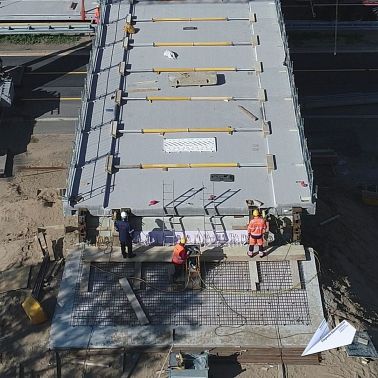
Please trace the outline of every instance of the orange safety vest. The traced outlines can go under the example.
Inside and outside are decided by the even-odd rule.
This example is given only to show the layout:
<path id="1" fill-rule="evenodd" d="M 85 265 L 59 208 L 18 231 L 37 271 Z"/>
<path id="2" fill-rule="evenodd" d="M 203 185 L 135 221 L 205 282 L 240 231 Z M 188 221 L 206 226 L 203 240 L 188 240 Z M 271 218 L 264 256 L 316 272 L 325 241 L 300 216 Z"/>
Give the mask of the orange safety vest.
<path id="1" fill-rule="evenodd" d="M 186 250 L 184 246 L 180 244 L 176 244 L 173 251 L 172 258 L 172 263 L 177 265 L 181 265 L 184 264 L 188 256 Z"/>
<path id="2" fill-rule="evenodd" d="M 259 217 L 254 217 L 250 222 L 248 226 L 248 235 L 250 235 L 253 237 L 257 237 L 259 238 L 265 233 L 266 229 L 266 222 L 263 218 Z"/>

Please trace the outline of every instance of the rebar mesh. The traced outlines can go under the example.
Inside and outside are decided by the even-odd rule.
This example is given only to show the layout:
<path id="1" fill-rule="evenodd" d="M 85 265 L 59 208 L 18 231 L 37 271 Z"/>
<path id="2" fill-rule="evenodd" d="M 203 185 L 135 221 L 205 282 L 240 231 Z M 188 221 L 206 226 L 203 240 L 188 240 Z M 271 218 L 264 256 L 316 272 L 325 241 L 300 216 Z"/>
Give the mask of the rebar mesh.
<path id="1" fill-rule="evenodd" d="M 246 324 L 253 325 L 307 325 L 310 321 L 306 289 L 293 289 L 290 266 L 286 260 L 281 262 L 257 262 L 260 282 L 260 290 L 252 292 L 247 262 L 225 262 L 220 264 L 210 263 L 202 266 L 203 290 L 182 290 L 170 282 L 170 264 L 162 263 L 143 263 L 142 268 L 142 277 L 148 284 L 142 284 L 139 290 L 134 291 L 152 325 L 228 325 L 233 326 Z M 139 325 L 138 320 L 127 298 L 118 281 L 121 277 L 129 277 L 131 282 L 134 274 L 134 263 L 91 263 L 88 292 L 80 292 L 80 283 L 76 286 L 74 303 L 71 321 L 71 325 Z"/>

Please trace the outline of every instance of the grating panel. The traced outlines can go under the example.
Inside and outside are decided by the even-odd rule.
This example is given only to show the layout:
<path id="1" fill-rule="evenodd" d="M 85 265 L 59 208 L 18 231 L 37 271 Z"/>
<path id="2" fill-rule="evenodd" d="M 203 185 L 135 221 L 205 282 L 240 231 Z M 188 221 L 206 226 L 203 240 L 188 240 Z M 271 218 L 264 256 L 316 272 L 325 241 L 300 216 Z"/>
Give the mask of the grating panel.
<path id="1" fill-rule="evenodd" d="M 162 263 L 143 263 L 142 268 L 142 276 L 148 284 L 143 284 L 136 294 L 150 320 L 152 325 L 240 325 L 244 324 L 257 325 L 282 325 L 309 324 L 309 311 L 306 291 L 302 289 L 291 289 L 290 266 L 286 261 L 280 262 L 258 262 L 258 269 L 260 281 L 260 291 L 252 291 L 249 277 L 248 262 L 209 263 L 202 266 L 204 289 L 199 291 L 186 290 L 181 291 L 169 281 L 170 264 Z M 71 321 L 73 325 L 135 325 L 139 324 L 135 314 L 130 305 L 124 292 L 118 283 L 118 279 L 125 276 L 131 278 L 134 273 L 134 263 L 92 263 L 90 273 L 89 292 L 84 293 L 80 292 L 80 284 L 76 286 L 74 305 Z"/>
<path id="2" fill-rule="evenodd" d="M 216 144 L 216 138 L 179 138 L 175 139 L 163 139 L 163 150 L 168 153 L 187 152 L 216 152 L 217 149 Z"/>

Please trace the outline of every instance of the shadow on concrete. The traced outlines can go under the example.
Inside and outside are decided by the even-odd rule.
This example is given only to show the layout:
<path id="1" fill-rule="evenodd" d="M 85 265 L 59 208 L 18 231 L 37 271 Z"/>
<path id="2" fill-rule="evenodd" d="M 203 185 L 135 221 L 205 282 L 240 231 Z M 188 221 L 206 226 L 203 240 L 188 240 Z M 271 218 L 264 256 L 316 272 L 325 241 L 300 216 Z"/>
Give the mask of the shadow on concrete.
<path id="1" fill-rule="evenodd" d="M 210 356 L 209 361 L 209 377 L 214 378 L 218 377 L 222 377 L 233 378 L 237 376 L 247 370 L 244 368 L 242 368 L 241 364 L 237 361 L 238 355 L 234 353 L 233 355 L 221 357 L 222 356 Z"/>

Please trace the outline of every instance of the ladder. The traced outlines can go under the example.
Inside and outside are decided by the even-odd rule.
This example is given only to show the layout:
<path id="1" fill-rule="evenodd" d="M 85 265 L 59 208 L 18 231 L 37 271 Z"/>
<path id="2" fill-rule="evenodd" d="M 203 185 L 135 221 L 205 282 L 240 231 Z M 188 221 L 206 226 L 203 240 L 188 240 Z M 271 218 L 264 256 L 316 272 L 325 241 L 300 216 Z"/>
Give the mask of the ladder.
<path id="1" fill-rule="evenodd" d="M 178 212 L 177 207 L 184 203 L 189 199 L 191 198 L 204 189 L 204 187 L 198 188 L 200 189 L 191 188 L 177 197 L 173 197 L 173 199 L 167 204 L 163 204 L 165 214 L 170 215 L 178 215 Z M 174 196 L 174 192 L 172 192 L 173 194 Z"/>
<path id="2" fill-rule="evenodd" d="M 207 232 L 208 226 L 210 226 L 210 230 L 213 234 L 215 238 L 216 245 L 222 245 L 228 242 L 229 240 L 227 233 L 226 228 L 223 221 L 223 216 L 219 214 L 218 206 L 226 201 L 241 190 L 239 189 L 235 190 L 229 189 L 217 196 L 211 192 L 206 200 L 204 196 L 204 200 L 204 230 L 206 236 Z"/>
<path id="3" fill-rule="evenodd" d="M 162 238 L 162 242 L 164 246 L 170 246 L 175 244 L 176 240 L 176 235 L 174 225 L 174 216 L 171 216 L 167 219 L 169 220 L 170 228 L 165 228 L 165 223 L 166 217 L 168 213 L 166 209 L 167 207 L 166 203 L 169 201 L 168 204 L 174 200 L 174 182 L 170 183 L 163 182 L 163 197 L 162 195 L 163 203 L 163 208 L 164 212 L 163 215 Z"/>
<path id="4" fill-rule="evenodd" d="M 217 196 L 216 195 L 212 196 L 215 198 L 209 197 L 208 201 L 210 201 L 208 203 L 204 204 L 205 213 L 210 215 L 210 210 L 212 210 L 216 213 L 213 215 L 217 215 L 219 214 L 218 207 L 220 205 L 226 201 L 240 191 L 241 189 L 234 190 L 230 189 L 229 189 Z"/>
<path id="5" fill-rule="evenodd" d="M 223 220 L 223 216 L 218 215 L 214 215 L 209 217 L 209 224 L 214 234 L 215 240 L 217 245 L 223 244 L 227 243 L 229 239 L 227 233 Z"/>
<path id="6" fill-rule="evenodd" d="M 189 189 L 183 193 L 176 197 L 174 187 L 174 182 L 170 183 L 163 182 L 163 209 L 164 213 L 163 218 L 163 245 L 174 245 L 176 241 L 176 230 L 178 230 L 185 235 L 185 231 L 183 226 L 182 219 L 183 217 L 179 215 L 177 207 L 184 203 L 191 198 L 204 189 L 204 186 L 198 189 L 192 188 Z M 164 229 L 166 217 L 168 217 L 168 220 L 170 228 Z"/>

